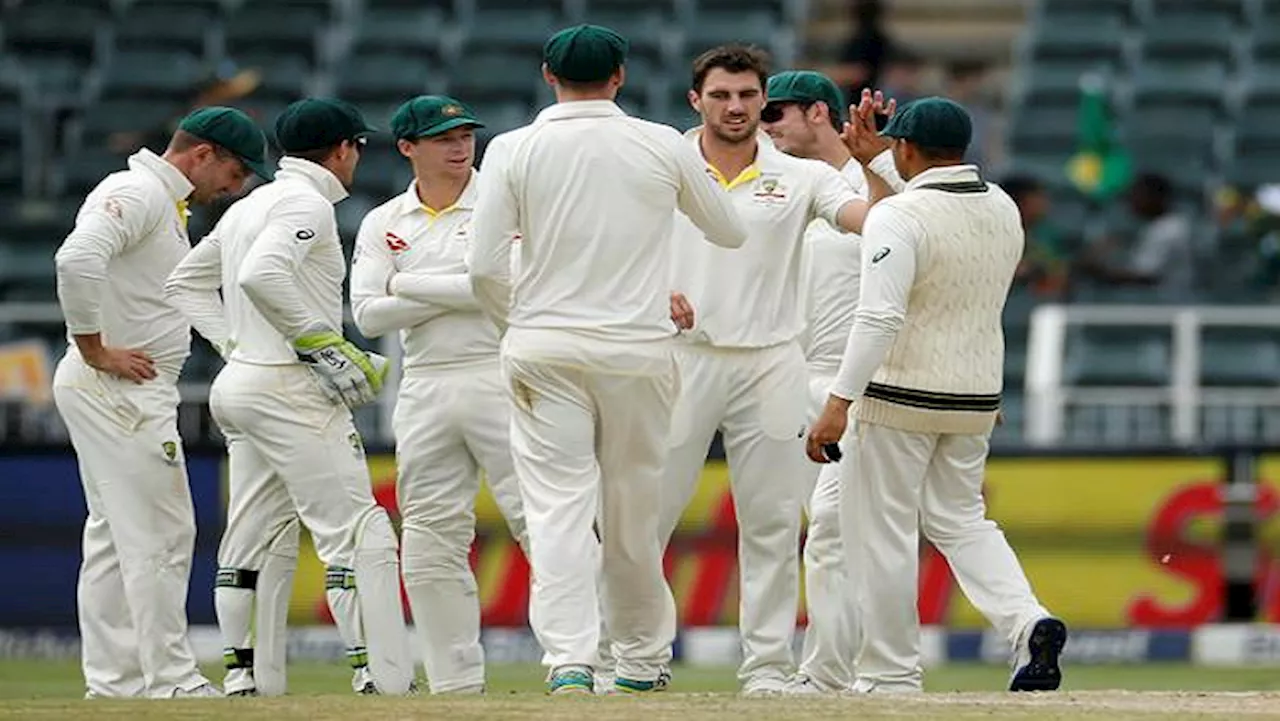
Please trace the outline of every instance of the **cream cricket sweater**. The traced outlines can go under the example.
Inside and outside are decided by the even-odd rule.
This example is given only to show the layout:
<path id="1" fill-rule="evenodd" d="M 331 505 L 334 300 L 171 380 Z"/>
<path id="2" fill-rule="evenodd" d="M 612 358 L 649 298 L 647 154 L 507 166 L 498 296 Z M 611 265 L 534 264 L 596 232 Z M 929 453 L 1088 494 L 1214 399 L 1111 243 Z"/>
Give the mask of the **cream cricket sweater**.
<path id="1" fill-rule="evenodd" d="M 965 434 L 990 432 L 999 406 L 1002 387 L 1004 344 L 1001 323 L 1002 309 L 1025 242 L 1017 208 L 998 186 L 982 182 L 973 165 L 932 168 L 911 179 L 904 192 L 878 203 L 869 214 L 863 233 L 863 281 L 855 325 L 832 394 L 858 402 L 858 418 L 864 421 L 910 431 Z"/>

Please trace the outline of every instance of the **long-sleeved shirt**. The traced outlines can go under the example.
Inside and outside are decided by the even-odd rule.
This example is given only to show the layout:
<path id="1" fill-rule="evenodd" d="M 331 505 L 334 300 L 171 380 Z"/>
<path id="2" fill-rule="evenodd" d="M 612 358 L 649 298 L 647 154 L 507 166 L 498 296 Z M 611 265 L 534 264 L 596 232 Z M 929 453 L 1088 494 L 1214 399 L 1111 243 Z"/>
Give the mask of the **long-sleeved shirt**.
<path id="1" fill-rule="evenodd" d="M 840 364 L 854 320 L 860 288 L 861 264 L 861 235 L 843 231 L 822 219 L 814 219 L 805 231 L 805 275 L 803 284 L 806 294 L 806 328 L 802 337 L 806 360 L 811 371 L 825 375 L 834 375 Z M 894 167 L 891 151 L 886 151 L 871 162 L 870 169 L 882 178 L 897 192 L 905 186 Z M 839 171 L 860 196 L 865 196 L 867 184 L 862 166 L 851 158 Z"/>
<path id="2" fill-rule="evenodd" d="M 164 287 L 168 298 L 191 322 L 198 332 L 227 353 L 231 360 L 264 365 L 286 365 L 299 363 L 291 342 L 309 328 L 321 327 L 341 334 L 343 315 L 342 285 L 346 271 L 333 206 L 347 196 L 344 186 L 330 171 L 305 159 L 284 157 L 273 182 L 261 186 L 231 207 L 214 228 L 175 269 Z"/>
<path id="3" fill-rule="evenodd" d="M 510 324 L 506 350 L 512 351 L 519 331 L 565 331 L 589 340 L 626 342 L 666 340 L 677 333 L 670 316 L 667 258 L 673 216 L 677 208 L 696 222 L 709 241 L 729 249 L 742 244 L 746 234 L 727 197 L 707 176 L 701 159 L 673 128 L 629 117 L 610 101 L 579 101 L 554 105 L 541 112 L 532 125 L 499 136 L 490 143 L 481 170 L 470 267 L 474 289 L 482 307 L 500 326 Z M 519 270 L 513 287 L 509 280 L 512 237 L 521 236 Z M 704 243 L 701 233 L 691 243 Z"/>
<path id="4" fill-rule="evenodd" d="M 695 326 L 684 335 L 694 342 L 729 348 L 763 348 L 799 339 L 805 325 L 802 289 L 804 230 L 813 219 L 822 219 L 836 226 L 840 208 L 859 199 L 851 184 L 832 167 L 821 161 L 788 156 L 768 142 L 759 142 L 755 161 L 736 178 L 727 179 L 703 163 L 704 171 L 716 179 L 731 197 L 738 214 L 748 230 L 748 240 L 733 253 L 698 241 L 702 233 L 684 218 L 676 217 L 670 267 L 674 289 L 687 295 L 695 311 Z M 692 147 L 697 148 L 700 136 L 697 129 L 687 134 Z"/>
<path id="5" fill-rule="evenodd" d="M 191 248 L 186 229 L 186 200 L 194 186 L 175 166 L 145 148 L 129 158 L 128 169 L 109 175 L 90 192 L 79 210 L 74 227 L 55 255 L 58 295 L 68 331 L 69 355 L 80 356 L 72 336 L 101 333 L 103 345 L 146 351 L 165 375 L 176 379 L 190 351 L 190 327 L 185 318 L 164 300 L 163 285 L 170 272 Z"/>
<path id="6" fill-rule="evenodd" d="M 465 260 L 472 236 L 472 216 L 477 194 L 477 176 L 475 172 L 458 199 L 451 207 L 438 210 L 425 207 L 413 183 L 408 190 L 369 212 L 360 226 L 351 273 L 352 308 L 357 326 L 366 337 L 376 337 L 400 329 L 405 369 L 458 367 L 496 361 L 499 349 L 498 329 L 481 312 L 473 294 Z"/>
<path id="7" fill-rule="evenodd" d="M 933 167 L 912 178 L 903 192 L 872 207 L 863 228 L 862 281 L 854 325 L 831 394 L 849 400 L 859 400 L 859 419 L 912 431 L 946 433 L 989 433 L 999 404 L 1003 364 L 1002 310 L 1025 243 L 1017 207 L 999 187 L 982 182 L 974 165 Z"/>

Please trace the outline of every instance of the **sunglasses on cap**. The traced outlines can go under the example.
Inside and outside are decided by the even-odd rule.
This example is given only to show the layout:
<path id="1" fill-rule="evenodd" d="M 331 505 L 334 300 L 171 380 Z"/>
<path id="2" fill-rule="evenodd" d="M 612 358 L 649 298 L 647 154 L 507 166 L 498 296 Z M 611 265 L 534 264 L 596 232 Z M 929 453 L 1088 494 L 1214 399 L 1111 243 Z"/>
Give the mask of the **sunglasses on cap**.
<path id="1" fill-rule="evenodd" d="M 784 117 L 786 106 L 799 106 L 803 112 L 813 105 L 813 102 L 781 101 L 776 102 L 767 103 L 761 112 L 761 121 L 769 123 L 775 123 L 780 121 Z"/>

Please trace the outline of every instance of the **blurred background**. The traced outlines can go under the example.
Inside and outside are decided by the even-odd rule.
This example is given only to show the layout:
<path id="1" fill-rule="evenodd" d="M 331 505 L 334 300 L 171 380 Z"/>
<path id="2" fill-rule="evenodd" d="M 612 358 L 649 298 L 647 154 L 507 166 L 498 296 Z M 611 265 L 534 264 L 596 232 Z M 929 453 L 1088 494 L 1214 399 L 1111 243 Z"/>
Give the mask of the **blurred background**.
<path id="1" fill-rule="evenodd" d="M 414 94 L 445 91 L 473 105 L 487 125 L 479 142 L 525 122 L 552 98 L 539 75 L 540 46 L 552 31 L 583 20 L 612 26 L 630 37 L 632 51 L 621 103 L 634 114 L 686 128 L 697 122 L 685 100 L 692 57 L 714 45 L 737 39 L 767 47 L 778 66 L 824 69 L 852 92 L 870 84 L 900 101 L 940 93 L 966 104 L 976 120 L 971 158 L 1015 197 L 1027 232 L 1027 251 L 1006 310 L 1005 423 L 995 432 L 987 498 L 1046 603 L 1082 633 L 1068 650 L 1080 660 L 1280 663 L 1280 566 L 1276 565 L 1280 475 L 1280 315 L 1272 307 L 1280 281 L 1280 0 L 4 0 L 0 5 L 0 526 L 0 565 L 24 578 L 24 591 L 0 596 L 0 654 L 65 654 L 74 640 L 74 591 L 83 508 L 75 461 L 49 395 L 52 368 L 65 349 L 51 260 L 86 192 L 138 147 L 162 148 L 176 120 L 195 105 L 239 105 L 269 125 L 282 107 L 304 94 L 333 94 L 356 103 L 382 128 L 396 105 Z M 668 556 L 685 626 L 680 650 L 686 660 L 732 660 L 737 606 L 733 511 L 718 443 L 709 457 L 704 483 Z M 214 554 L 223 519 L 223 454 L 205 402 L 217 357 L 198 339 L 184 376 L 180 419 L 201 524 L 189 614 L 198 627 L 212 623 Z M 485 495 L 475 553 L 490 643 L 537 660 L 525 628 L 528 570 Z M 920 611 L 930 630 L 930 661 L 995 658 L 1000 648 L 955 587 L 944 559 L 924 548 Z M 409 170 L 384 135 L 369 143 L 352 197 L 337 208 L 347 250 L 363 213 L 407 186 Z M 380 500 L 394 511 L 394 468 L 388 428 L 394 392 L 360 415 Z M 308 551 L 298 578 L 292 620 L 326 637 L 321 568 Z M 222 208 L 200 209 L 190 225 L 194 240 L 212 225 Z M 398 356 L 394 341 L 366 344 Z"/>

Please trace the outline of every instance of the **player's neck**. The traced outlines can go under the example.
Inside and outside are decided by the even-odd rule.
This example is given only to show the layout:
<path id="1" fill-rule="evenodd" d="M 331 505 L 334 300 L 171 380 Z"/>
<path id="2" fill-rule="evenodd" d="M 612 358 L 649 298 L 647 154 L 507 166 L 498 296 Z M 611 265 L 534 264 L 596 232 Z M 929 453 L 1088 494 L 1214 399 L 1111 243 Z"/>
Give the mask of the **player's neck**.
<path id="1" fill-rule="evenodd" d="M 725 178 L 730 179 L 736 178 L 755 161 L 758 151 L 758 139 L 753 135 L 749 140 L 738 143 L 730 143 L 718 138 L 714 134 L 703 132 L 700 138 L 700 146 L 705 161 Z"/>
<path id="2" fill-rule="evenodd" d="M 185 153 L 167 149 L 160 157 L 178 170 L 189 180 L 192 175 L 194 162 L 191 156 Z"/>
<path id="3" fill-rule="evenodd" d="M 450 207 L 456 203 L 465 189 L 471 177 L 470 171 L 466 175 L 445 174 L 432 175 L 430 174 L 415 175 L 415 188 L 419 201 L 428 208 L 437 211 Z"/>

